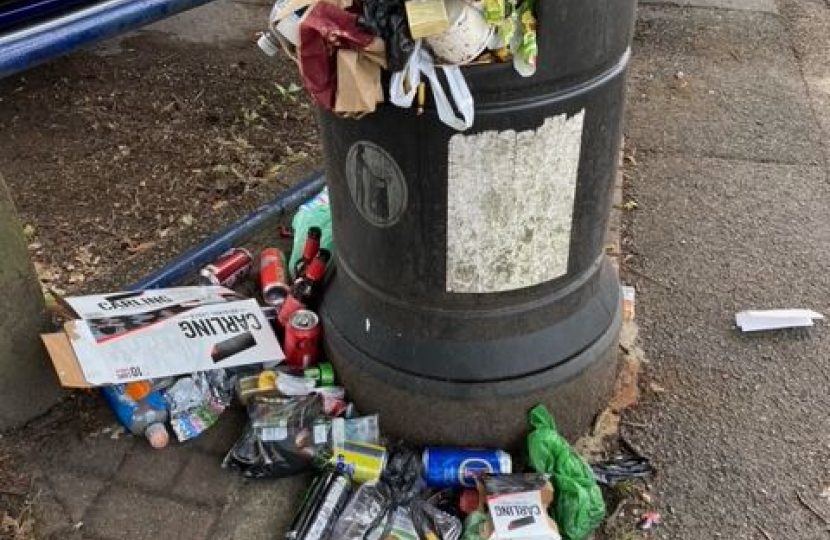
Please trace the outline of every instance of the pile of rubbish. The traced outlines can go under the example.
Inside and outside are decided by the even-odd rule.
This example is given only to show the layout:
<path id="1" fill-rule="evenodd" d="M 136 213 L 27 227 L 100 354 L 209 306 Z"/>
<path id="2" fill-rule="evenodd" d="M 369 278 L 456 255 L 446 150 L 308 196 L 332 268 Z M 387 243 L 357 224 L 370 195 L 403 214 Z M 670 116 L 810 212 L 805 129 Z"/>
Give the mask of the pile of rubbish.
<path id="1" fill-rule="evenodd" d="M 462 131 L 471 127 L 474 115 L 474 104 L 460 65 L 511 62 L 519 76 L 530 77 L 536 72 L 538 52 L 535 8 L 537 0 L 277 0 L 269 19 L 269 29 L 260 38 L 258 44 L 267 54 L 274 56 L 282 49 L 297 63 L 306 89 L 319 107 L 345 117 L 359 117 L 375 111 L 378 105 L 385 102 L 384 83 L 388 84 L 387 98 L 396 106 L 410 108 L 417 101 L 417 110 L 422 113 L 427 97 L 427 81 L 440 119 L 454 129 Z M 437 71 L 442 71 L 448 87 L 443 86 Z"/>
<path id="2" fill-rule="evenodd" d="M 606 515 L 600 485 L 647 473 L 640 464 L 617 462 L 593 471 L 558 432 L 551 416 L 541 404 L 530 411 L 526 467 L 504 450 L 440 447 L 417 448 L 383 437 L 379 415 L 357 410 L 337 381 L 333 366 L 322 359 L 319 308 L 333 251 L 328 196 L 325 190 L 301 207 L 293 219 L 293 248 L 287 261 L 282 251 L 270 246 L 254 256 L 246 249 L 234 248 L 200 271 L 197 286 L 96 295 L 59 299 L 67 321 L 62 332 L 42 336 L 63 385 L 99 388 L 122 425 L 157 449 L 168 445 L 173 435 L 180 443 L 198 437 L 216 423 L 224 411 L 235 403 L 247 409 L 247 426 L 222 460 L 222 466 L 252 479 L 280 478 L 310 471 L 317 473 L 299 507 L 286 540 L 336 540 L 392 539 L 409 540 L 582 539 L 595 529 Z"/>
<path id="3" fill-rule="evenodd" d="M 417 450 L 402 443 L 383 445 L 367 416 L 343 420 L 347 440 L 322 444 L 321 450 L 309 449 L 308 455 L 315 455 L 312 466 L 320 470 L 307 491 L 285 538 L 297 540 L 358 540 L 371 539 L 432 540 L 494 540 L 498 539 L 535 540 L 581 539 L 589 535 L 606 516 L 602 494 L 590 468 L 557 432 L 550 414 L 542 405 L 530 412 L 531 433 L 528 438 L 529 467 L 527 472 L 516 472 L 513 458 L 503 450 L 433 447 Z M 302 421 L 298 419 L 289 430 L 291 441 L 305 439 Z M 349 428 L 350 423 L 360 423 L 362 428 Z"/>

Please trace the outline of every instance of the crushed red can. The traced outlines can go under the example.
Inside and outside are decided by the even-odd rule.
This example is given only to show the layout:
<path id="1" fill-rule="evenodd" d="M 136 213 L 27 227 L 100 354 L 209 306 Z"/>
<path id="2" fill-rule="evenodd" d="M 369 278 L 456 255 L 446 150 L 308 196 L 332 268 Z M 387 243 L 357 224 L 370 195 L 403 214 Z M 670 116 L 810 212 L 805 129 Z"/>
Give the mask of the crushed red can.
<path id="1" fill-rule="evenodd" d="M 287 329 L 290 320 L 293 315 L 300 310 L 304 310 L 307 306 L 293 295 L 289 295 L 285 300 L 277 313 L 277 321 L 280 326 Z"/>
<path id="2" fill-rule="evenodd" d="M 202 285 L 219 285 L 231 288 L 242 278 L 249 274 L 254 264 L 254 260 L 250 252 L 242 248 L 233 248 L 221 256 L 213 263 L 206 266 L 200 271 L 199 282 Z"/>
<path id="3" fill-rule="evenodd" d="M 286 366 L 293 370 L 304 370 L 317 363 L 319 354 L 319 342 L 321 334 L 320 318 L 313 312 L 309 310 L 301 309 L 292 314 L 285 329 L 285 344 Z"/>

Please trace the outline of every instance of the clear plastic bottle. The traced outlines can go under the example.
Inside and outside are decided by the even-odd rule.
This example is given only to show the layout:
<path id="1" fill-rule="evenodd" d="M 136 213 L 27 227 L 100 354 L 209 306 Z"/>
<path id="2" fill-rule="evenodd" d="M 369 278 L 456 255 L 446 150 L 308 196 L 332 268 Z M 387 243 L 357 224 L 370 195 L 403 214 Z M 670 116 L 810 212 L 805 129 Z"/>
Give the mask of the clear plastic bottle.
<path id="1" fill-rule="evenodd" d="M 148 380 L 131 383 L 115 385 L 102 388 L 102 392 L 120 423 L 126 427 L 133 434 L 146 437 L 149 443 L 155 448 L 162 448 L 168 445 L 169 435 L 164 424 L 168 419 L 169 415 L 166 402 L 160 392 Z"/>

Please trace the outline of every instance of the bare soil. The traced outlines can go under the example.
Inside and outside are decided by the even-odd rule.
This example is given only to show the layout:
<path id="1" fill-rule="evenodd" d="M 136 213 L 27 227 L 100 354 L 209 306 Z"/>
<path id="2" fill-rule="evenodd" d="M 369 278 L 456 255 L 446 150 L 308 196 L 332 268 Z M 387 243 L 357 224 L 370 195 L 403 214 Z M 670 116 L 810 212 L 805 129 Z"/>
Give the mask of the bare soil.
<path id="1" fill-rule="evenodd" d="M 320 166 L 315 116 L 301 85 L 296 67 L 287 59 L 268 59 L 250 43 L 224 44 L 219 48 L 196 45 L 143 34 L 95 50 L 82 52 L 0 82 L 0 174 L 4 174 L 26 226 L 31 253 L 42 281 L 60 291 L 78 292 L 107 284 L 120 287 L 158 267 L 165 259 L 247 213 Z"/>
<path id="2" fill-rule="evenodd" d="M 69 293 L 119 289 L 157 268 L 179 252 L 258 207 L 321 166 L 315 115 L 303 90 L 296 67 L 287 59 L 268 59 L 250 43 L 224 43 L 221 47 L 190 44 L 144 33 L 73 55 L 0 82 L 0 172 L 9 186 L 25 226 L 31 255 L 44 288 Z M 79 437 L 101 425 L 108 413 L 94 394 L 77 393 L 22 432 L 0 434 L 0 540 L 32 539 L 32 509 L 37 503 L 36 482 L 25 455 L 30 445 L 45 444 L 56 434 L 74 432 Z"/>

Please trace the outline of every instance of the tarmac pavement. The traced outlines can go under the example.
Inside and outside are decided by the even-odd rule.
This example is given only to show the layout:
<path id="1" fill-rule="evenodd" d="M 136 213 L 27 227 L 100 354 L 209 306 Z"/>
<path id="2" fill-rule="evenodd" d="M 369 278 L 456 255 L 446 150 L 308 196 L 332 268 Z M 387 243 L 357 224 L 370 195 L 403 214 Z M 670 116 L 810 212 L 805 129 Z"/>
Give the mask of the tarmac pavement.
<path id="1" fill-rule="evenodd" d="M 636 152 L 626 195 L 639 204 L 629 222 L 627 248 L 632 255 L 624 278 L 637 287 L 641 344 L 649 361 L 644 402 L 628 419 L 623 433 L 658 466 L 654 495 L 665 522 L 653 537 L 677 539 L 826 538 L 830 501 L 820 495 L 830 483 L 830 335 L 826 324 L 810 329 L 743 335 L 734 325 L 734 313 L 747 309 L 807 307 L 830 315 L 830 292 L 826 270 L 830 264 L 830 186 L 828 174 L 828 83 L 830 79 L 830 5 L 824 2 L 791 0 L 779 3 L 778 12 L 717 9 L 649 5 L 641 6 L 629 94 L 628 152 Z"/>

